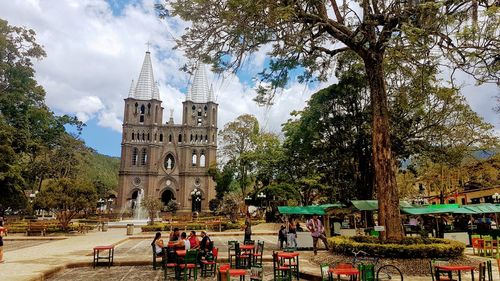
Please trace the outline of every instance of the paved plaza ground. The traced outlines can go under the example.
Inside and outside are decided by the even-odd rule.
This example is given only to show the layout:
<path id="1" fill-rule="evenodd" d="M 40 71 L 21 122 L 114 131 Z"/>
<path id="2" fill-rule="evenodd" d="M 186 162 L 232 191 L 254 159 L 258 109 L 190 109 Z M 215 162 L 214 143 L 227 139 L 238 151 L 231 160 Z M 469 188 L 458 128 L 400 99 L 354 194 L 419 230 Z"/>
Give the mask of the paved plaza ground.
<path id="1" fill-rule="evenodd" d="M 151 264 L 151 241 L 154 234 L 142 234 L 137 227 L 133 236 L 127 236 L 124 228 L 111 228 L 106 232 L 90 232 L 86 234 L 43 238 L 44 237 L 26 237 L 22 235 L 10 235 L 5 238 L 5 263 L 0 264 L 0 281 L 55 280 L 59 281 L 66 280 L 162 280 L 162 270 L 153 270 Z M 265 268 L 264 266 L 265 280 L 272 280 L 271 255 L 272 251 L 277 249 L 277 239 L 273 230 L 260 229 L 255 231 L 252 239 L 265 241 Z M 98 245 L 115 245 L 115 265 L 110 268 L 104 267 L 92 268 L 92 248 Z M 213 233 L 212 238 L 216 247 L 220 248 L 220 259 L 223 261 L 227 259 L 227 240 L 243 240 L 243 233 L 239 232 L 226 233 Z M 300 251 L 300 258 L 301 271 L 304 275 L 305 280 L 314 280 L 314 276 L 319 277 L 319 266 L 309 261 L 313 254 L 309 251 Z M 406 276 L 404 280 L 418 281 L 431 280 L 430 276 L 426 277 Z M 498 270 L 495 264 L 494 269 L 494 280 L 498 279 Z M 462 280 L 470 280 L 469 273 Z M 202 280 L 215 280 L 211 277 Z M 164 237 L 169 233 L 164 232 Z"/>

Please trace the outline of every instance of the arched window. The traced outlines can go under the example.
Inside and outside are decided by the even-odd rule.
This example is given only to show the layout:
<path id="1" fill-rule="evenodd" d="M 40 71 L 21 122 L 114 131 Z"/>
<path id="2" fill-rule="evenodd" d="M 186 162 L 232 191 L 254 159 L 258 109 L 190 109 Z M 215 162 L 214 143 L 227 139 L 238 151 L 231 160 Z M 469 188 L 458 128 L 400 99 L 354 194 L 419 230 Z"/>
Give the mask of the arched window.
<path id="1" fill-rule="evenodd" d="M 192 158 L 192 166 L 196 166 L 197 162 L 197 156 L 196 151 L 193 151 Z"/>
<path id="2" fill-rule="evenodd" d="M 144 114 L 145 112 L 145 106 L 143 105 L 141 105 L 140 110 L 140 114 Z"/>
<path id="3" fill-rule="evenodd" d="M 137 148 L 133 148 L 132 155 L 132 165 L 137 165 L 138 154 L 138 150 Z"/>
<path id="4" fill-rule="evenodd" d="M 142 150 L 141 163 L 142 165 L 146 165 L 147 161 L 147 152 L 146 148 L 143 148 Z"/>
<path id="5" fill-rule="evenodd" d="M 169 170 L 174 169 L 175 165 L 175 159 L 173 155 L 169 153 L 166 157 L 165 160 L 164 165 L 167 170 Z"/>
<path id="6" fill-rule="evenodd" d="M 140 121 L 139 119 L 140 123 L 142 123 L 144 122 L 144 115 L 140 115 Z"/>
<path id="7" fill-rule="evenodd" d="M 163 142 L 163 134 L 160 134 L 159 137 L 159 141 L 162 142 Z"/>
<path id="8" fill-rule="evenodd" d="M 138 112 L 138 104 L 136 101 L 135 105 L 135 109 L 134 113 L 137 114 Z"/>
<path id="9" fill-rule="evenodd" d="M 149 102 L 147 108 L 148 106 L 148 115 L 150 115 L 151 108 L 151 104 Z"/>
<path id="10" fill-rule="evenodd" d="M 136 136 L 138 137 L 135 139 L 140 140 L 140 134 L 138 132 Z"/>
<path id="11" fill-rule="evenodd" d="M 198 141 L 198 135 L 195 135 L 195 141 Z"/>
<path id="12" fill-rule="evenodd" d="M 170 134 L 169 137 L 169 143 L 172 143 L 172 134 Z"/>
<path id="13" fill-rule="evenodd" d="M 193 140 L 193 135 L 191 133 L 190 138 L 191 143 Z"/>
<path id="14" fill-rule="evenodd" d="M 208 142 L 208 135 L 205 135 L 205 142 Z"/>
<path id="15" fill-rule="evenodd" d="M 148 142 L 150 139 L 150 134 L 148 132 L 147 137 Z"/>
<path id="16" fill-rule="evenodd" d="M 142 140 L 145 140 L 145 133 L 142 133 Z"/>
<path id="17" fill-rule="evenodd" d="M 203 151 L 202 150 L 200 157 L 200 167 L 205 167 L 205 156 Z"/>
<path id="18" fill-rule="evenodd" d="M 181 143 L 182 143 L 182 134 L 179 134 L 178 138 L 178 142 Z"/>
<path id="19" fill-rule="evenodd" d="M 131 138 L 133 141 L 135 137 L 135 133 L 132 133 Z"/>

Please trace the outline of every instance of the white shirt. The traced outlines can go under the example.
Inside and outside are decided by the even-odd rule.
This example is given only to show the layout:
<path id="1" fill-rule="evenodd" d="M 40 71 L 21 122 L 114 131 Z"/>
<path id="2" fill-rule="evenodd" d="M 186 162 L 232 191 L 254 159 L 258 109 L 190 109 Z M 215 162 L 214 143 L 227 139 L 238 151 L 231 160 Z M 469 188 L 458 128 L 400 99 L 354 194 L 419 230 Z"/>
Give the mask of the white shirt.
<path id="1" fill-rule="evenodd" d="M 185 246 L 185 250 L 189 250 L 191 248 L 190 241 L 187 239 L 182 240 L 184 241 Z"/>

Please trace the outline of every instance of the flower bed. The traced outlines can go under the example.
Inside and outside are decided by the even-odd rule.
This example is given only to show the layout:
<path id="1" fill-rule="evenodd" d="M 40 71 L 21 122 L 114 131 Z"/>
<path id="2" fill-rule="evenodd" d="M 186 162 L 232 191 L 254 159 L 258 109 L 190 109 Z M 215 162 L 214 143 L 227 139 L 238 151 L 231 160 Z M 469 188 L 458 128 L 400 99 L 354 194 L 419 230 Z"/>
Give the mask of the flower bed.
<path id="1" fill-rule="evenodd" d="M 363 251 L 370 255 L 392 258 L 453 258 L 462 256 L 465 249 L 465 245 L 459 242 L 445 239 L 429 238 L 420 238 L 406 237 L 401 241 L 397 243 L 388 241 L 384 242 L 379 241 L 378 238 L 363 236 L 346 237 L 342 236 L 329 238 L 329 244 L 333 252 L 346 255 L 353 255 L 353 252 Z"/>

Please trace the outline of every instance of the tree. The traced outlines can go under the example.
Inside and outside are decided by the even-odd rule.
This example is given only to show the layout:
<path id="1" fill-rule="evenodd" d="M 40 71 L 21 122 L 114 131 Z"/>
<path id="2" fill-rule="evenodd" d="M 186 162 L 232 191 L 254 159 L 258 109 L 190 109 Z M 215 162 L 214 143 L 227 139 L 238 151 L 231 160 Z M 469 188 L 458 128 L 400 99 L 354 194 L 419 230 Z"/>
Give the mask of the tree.
<path id="1" fill-rule="evenodd" d="M 236 222 L 239 211 L 240 203 L 243 202 L 241 194 L 239 194 L 235 192 L 230 192 L 232 193 L 228 193 L 224 196 L 221 209 L 221 213 L 229 217 L 229 218 L 231 222 Z"/>
<path id="2" fill-rule="evenodd" d="M 95 209 L 97 202 L 97 195 L 91 183 L 85 182 L 84 180 L 78 179 L 60 178 L 62 179 L 50 180 L 48 183 L 36 197 L 35 206 L 48 210 L 55 213 L 64 230 L 68 230 L 70 221 L 79 213 L 86 210 Z"/>
<path id="3" fill-rule="evenodd" d="M 145 196 L 141 202 L 141 206 L 145 208 L 148 214 L 149 218 L 149 224 L 152 225 L 154 224 L 154 220 L 156 217 L 158 212 L 162 210 L 163 204 L 159 198 L 149 196 Z"/>
<path id="4" fill-rule="evenodd" d="M 222 202 L 223 201 L 217 198 L 215 198 L 209 201 L 209 209 L 214 215 L 218 212 Z"/>
<path id="5" fill-rule="evenodd" d="M 33 60 L 41 59 L 46 55 L 40 45 L 36 43 L 34 30 L 12 26 L 0 18 L 0 135 L 6 138 L 0 142 L 9 158 L 4 169 L 0 168 L 0 193 L 5 201 L 0 208 L 0 213 L 5 207 L 22 208 L 26 200 L 23 190 L 32 190 L 41 188 L 44 179 L 52 177 L 52 164 L 67 159 L 59 159 L 54 153 L 57 148 L 65 147 L 63 143 L 66 137 L 76 139 L 66 133 L 65 125 L 76 125 L 77 129 L 81 131 L 83 124 L 74 117 L 64 116 L 55 116 L 45 104 L 45 92 L 35 79 L 35 72 L 33 68 Z M 64 154 L 59 156 L 65 158 Z"/>
<path id="6" fill-rule="evenodd" d="M 498 39 L 498 18 L 496 1 L 449 1 L 445 2 L 391 1 L 371 1 L 367 0 L 338 3 L 334 0 L 294 0 L 233 0 L 215 1 L 167 0 L 167 4 L 157 6 L 161 16 L 179 16 L 193 24 L 177 42 L 179 47 L 184 49 L 188 57 L 200 59 L 211 64 L 218 71 L 238 69 L 247 54 L 257 51 L 262 45 L 271 44 L 269 71 L 262 71 L 262 79 L 269 81 L 270 88 L 284 87 L 289 77 L 289 71 L 301 66 L 305 70 L 300 79 L 305 82 L 315 76 L 325 79 L 337 54 L 352 49 L 363 61 L 369 86 L 372 111 L 372 134 L 373 160 L 375 175 L 374 179 L 379 205 L 379 224 L 385 226 L 384 238 L 398 240 L 402 238 L 396 180 L 396 172 L 391 145 L 387 90 L 385 81 L 384 60 L 394 49 L 400 53 L 400 63 L 413 63 L 415 54 L 430 55 L 431 51 L 441 51 L 448 64 L 465 71 L 481 81 L 499 80 Z M 275 93 L 260 86 L 258 101 L 269 102 L 268 93 Z"/>
<path id="7" fill-rule="evenodd" d="M 208 173 L 213 179 L 216 183 L 215 189 L 216 191 L 216 198 L 221 200 L 227 192 L 229 192 L 235 176 L 235 170 L 233 166 L 233 161 L 230 161 L 223 166 L 222 170 L 221 172 L 216 165 L 212 165 L 209 169 Z"/>
<path id="8" fill-rule="evenodd" d="M 227 123 L 219 134 L 222 139 L 222 144 L 220 149 L 223 160 L 223 162 L 227 163 L 231 162 L 236 171 L 236 178 L 244 195 L 246 194 L 246 189 L 250 182 L 249 174 L 250 174 L 252 168 L 252 164 L 248 154 L 255 149 L 255 139 L 259 132 L 259 124 L 257 119 L 253 115 L 245 114 L 237 117 L 234 121 Z"/>
<path id="9" fill-rule="evenodd" d="M 172 200 L 168 202 L 166 206 L 166 210 L 167 212 L 171 212 L 174 216 L 177 211 L 178 211 L 180 207 L 180 203 L 179 203 L 174 200 Z"/>

